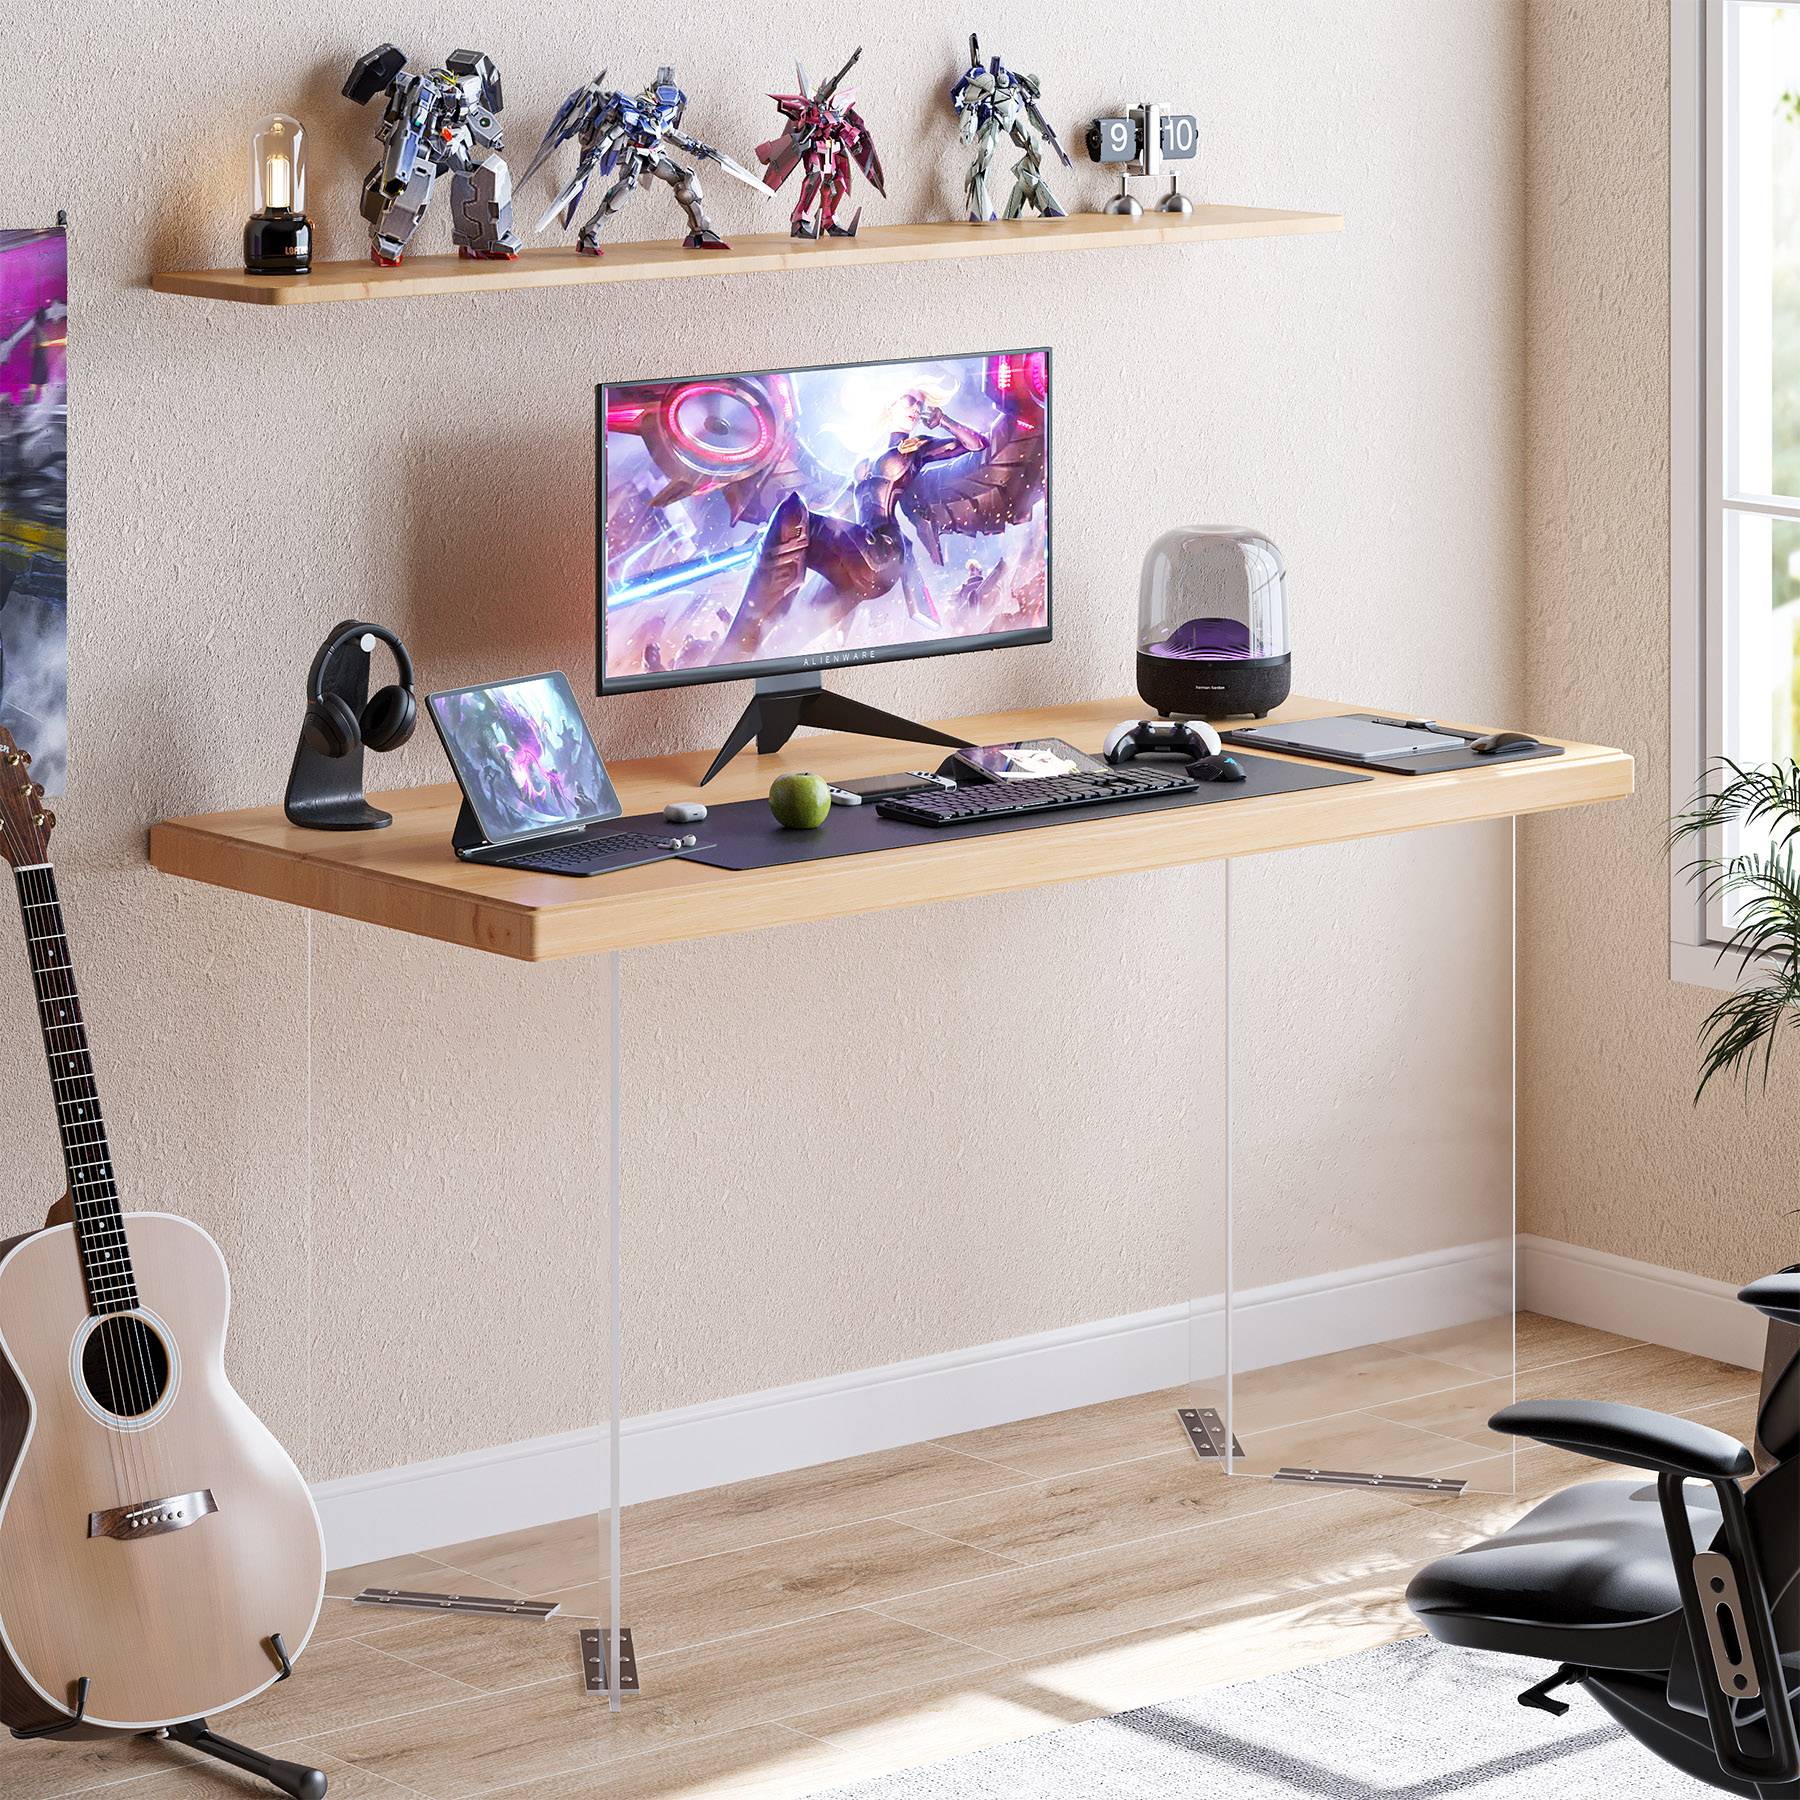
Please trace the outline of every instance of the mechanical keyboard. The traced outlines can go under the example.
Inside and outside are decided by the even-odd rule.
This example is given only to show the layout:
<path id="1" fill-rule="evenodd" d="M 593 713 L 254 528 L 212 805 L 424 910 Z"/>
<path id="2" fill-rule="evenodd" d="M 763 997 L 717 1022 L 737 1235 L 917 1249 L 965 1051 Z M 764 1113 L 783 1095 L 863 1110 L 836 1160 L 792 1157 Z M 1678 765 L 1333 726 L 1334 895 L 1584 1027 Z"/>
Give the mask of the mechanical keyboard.
<path id="1" fill-rule="evenodd" d="M 1200 781 L 1184 772 L 1121 767 L 1102 774 L 1081 773 L 986 783 L 880 800 L 875 808 L 883 816 L 919 825 L 948 826 L 1023 814 L 1032 814 L 1199 789 Z"/>

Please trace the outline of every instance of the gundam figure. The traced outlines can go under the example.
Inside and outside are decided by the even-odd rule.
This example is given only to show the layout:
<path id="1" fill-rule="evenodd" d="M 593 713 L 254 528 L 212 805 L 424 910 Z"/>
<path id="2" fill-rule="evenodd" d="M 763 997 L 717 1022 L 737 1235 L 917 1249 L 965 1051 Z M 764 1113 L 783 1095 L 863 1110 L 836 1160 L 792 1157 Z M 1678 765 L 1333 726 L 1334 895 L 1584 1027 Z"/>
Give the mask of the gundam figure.
<path id="1" fill-rule="evenodd" d="M 781 135 L 757 147 L 756 156 L 766 167 L 765 182 L 771 193 L 779 190 L 797 166 L 805 169 L 800 194 L 791 217 L 790 234 L 797 238 L 856 235 L 861 215 L 860 207 L 846 228 L 836 223 L 837 210 L 850 190 L 852 160 L 872 187 L 885 197 L 884 176 L 870 135 L 850 93 L 833 105 L 838 88 L 862 53 L 860 45 L 842 69 L 812 92 L 804 70 L 797 64 L 798 93 L 770 95 L 788 122 Z M 817 206 L 817 223 L 808 217 Z"/>
<path id="2" fill-rule="evenodd" d="M 484 53 L 458 49 L 441 66 L 418 75 L 407 70 L 405 54 L 385 43 L 356 60 L 341 92 L 361 106 L 385 90 L 388 103 L 377 136 L 388 148 L 364 182 L 361 211 L 370 224 L 373 261 L 397 266 L 427 208 L 438 175 L 451 174 L 452 237 L 464 259 L 513 259 L 521 245 L 511 226 L 511 177 L 502 155 L 501 84 L 498 69 Z"/>
<path id="3" fill-rule="evenodd" d="M 1067 216 L 1042 178 L 1042 146 L 1049 145 L 1067 168 L 1072 162 L 1039 108 L 1041 88 L 1037 77 L 1013 72 L 995 55 L 983 66 L 976 36 L 970 35 L 970 66 L 951 90 L 951 104 L 959 117 L 961 143 L 976 150 L 964 185 L 970 222 L 988 223 L 996 219 L 988 184 L 991 158 L 996 147 L 1007 138 L 1024 153 L 1013 167 L 1015 183 L 1003 216 L 1017 219 L 1028 205 L 1044 218 Z"/>
<path id="4" fill-rule="evenodd" d="M 688 97 L 675 83 L 673 69 L 664 65 L 651 85 L 635 96 L 603 89 L 606 70 L 567 98 L 553 120 L 526 173 L 526 180 L 565 142 L 576 139 L 581 149 L 574 173 L 536 226 L 541 231 L 559 214 L 566 231 L 593 176 L 617 174 L 594 215 L 577 235 L 578 252 L 601 255 L 600 229 L 641 182 L 656 178 L 666 183 L 685 212 L 690 228 L 683 245 L 695 249 L 724 249 L 730 247 L 713 229 L 703 209 L 703 192 L 692 170 L 671 159 L 669 145 L 699 160 L 717 163 L 723 170 L 763 193 L 760 180 L 726 154 L 683 133 L 680 128 Z"/>

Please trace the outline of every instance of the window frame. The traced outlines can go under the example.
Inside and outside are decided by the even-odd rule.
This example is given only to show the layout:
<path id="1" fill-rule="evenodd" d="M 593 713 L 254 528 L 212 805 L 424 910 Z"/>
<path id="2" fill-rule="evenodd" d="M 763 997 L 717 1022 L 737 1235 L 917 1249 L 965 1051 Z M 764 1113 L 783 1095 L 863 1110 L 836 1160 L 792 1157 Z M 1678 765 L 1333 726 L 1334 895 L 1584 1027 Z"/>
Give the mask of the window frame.
<path id="1" fill-rule="evenodd" d="M 1669 392 L 1670 746 L 1669 815 L 1689 805 L 1707 769 L 1726 751 L 1733 694 L 1727 677 L 1736 659 L 1727 520 L 1732 513 L 1800 519 L 1800 503 L 1733 491 L 1726 401 L 1735 380 L 1733 334 L 1729 332 L 1733 158 L 1728 100 L 1728 14 L 1742 5 L 1776 4 L 1778 0 L 1670 0 L 1670 388 Z M 1704 904 L 1684 871 L 1689 856 L 1679 851 L 1670 860 L 1670 974 L 1675 981 L 1726 990 L 1741 979 L 1736 959 L 1720 959 L 1729 928 L 1718 903 Z"/>

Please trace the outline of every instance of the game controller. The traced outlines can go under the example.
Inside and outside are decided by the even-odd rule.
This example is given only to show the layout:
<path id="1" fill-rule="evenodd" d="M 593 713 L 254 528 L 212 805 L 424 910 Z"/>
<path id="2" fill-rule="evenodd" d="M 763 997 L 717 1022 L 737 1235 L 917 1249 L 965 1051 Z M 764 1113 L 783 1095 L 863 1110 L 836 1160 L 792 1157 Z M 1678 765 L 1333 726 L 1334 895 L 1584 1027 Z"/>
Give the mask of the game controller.
<path id="1" fill-rule="evenodd" d="M 1219 754 L 1222 746 L 1218 733 L 1204 721 L 1153 719 L 1121 722 L 1108 733 L 1103 754 L 1108 765 L 1123 765 L 1141 756 L 1168 756 L 1190 761 Z"/>

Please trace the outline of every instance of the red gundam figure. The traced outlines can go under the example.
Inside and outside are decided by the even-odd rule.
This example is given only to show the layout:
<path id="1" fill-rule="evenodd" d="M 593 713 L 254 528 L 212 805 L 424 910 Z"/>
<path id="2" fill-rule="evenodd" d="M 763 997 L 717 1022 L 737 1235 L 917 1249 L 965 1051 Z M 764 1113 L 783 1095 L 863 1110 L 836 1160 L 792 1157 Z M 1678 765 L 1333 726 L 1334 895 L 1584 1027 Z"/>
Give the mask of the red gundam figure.
<path id="1" fill-rule="evenodd" d="M 764 182 L 771 192 L 778 191 L 797 167 L 804 166 L 804 177 L 789 227 L 792 237 L 855 236 L 861 217 L 860 207 L 846 228 L 836 223 L 836 213 L 850 190 L 852 161 L 872 187 L 885 198 L 884 176 L 872 139 L 851 95 L 835 100 L 838 88 L 862 53 L 860 45 L 840 71 L 812 91 L 803 68 L 796 64 L 799 93 L 770 95 L 788 122 L 781 135 L 757 147 L 756 156 L 766 167 Z M 808 217 L 817 206 L 817 223 Z"/>

